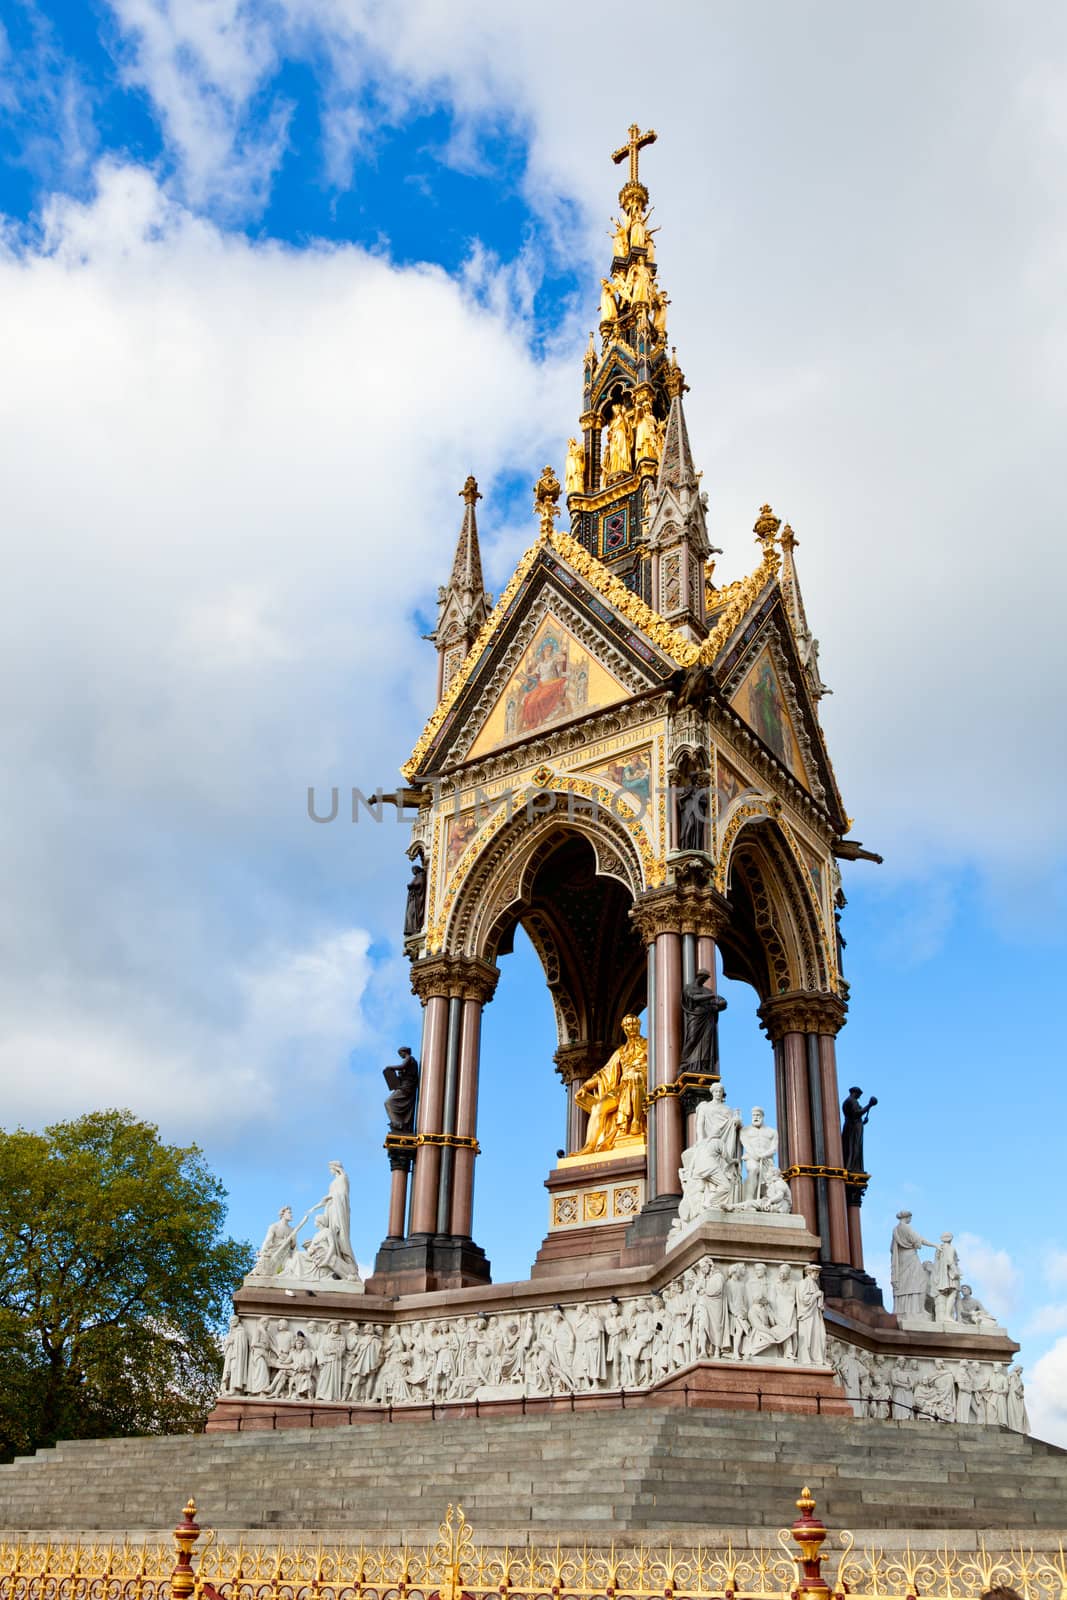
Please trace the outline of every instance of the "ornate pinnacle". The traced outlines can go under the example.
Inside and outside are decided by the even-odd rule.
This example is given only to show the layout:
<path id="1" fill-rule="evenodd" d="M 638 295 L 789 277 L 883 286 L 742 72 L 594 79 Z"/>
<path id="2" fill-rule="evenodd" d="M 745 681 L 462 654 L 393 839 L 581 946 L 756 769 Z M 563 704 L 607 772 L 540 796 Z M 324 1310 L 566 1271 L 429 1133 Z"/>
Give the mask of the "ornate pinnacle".
<path id="1" fill-rule="evenodd" d="M 477 500 L 482 498 L 475 478 L 472 474 L 467 477 L 463 487 L 459 492 L 466 504 L 473 506 Z"/>
<path id="2" fill-rule="evenodd" d="M 560 515 L 558 503 L 561 492 L 561 485 L 551 465 L 546 465 L 534 488 L 534 509 L 540 520 L 542 538 L 548 539 L 553 532 L 554 520 Z"/>
<path id="3" fill-rule="evenodd" d="M 684 378 L 684 374 L 677 361 L 676 347 L 672 347 L 671 359 L 665 374 L 665 384 L 668 394 L 672 398 L 688 391 L 689 387 Z"/>
<path id="4" fill-rule="evenodd" d="M 781 532 L 780 543 L 782 550 L 790 555 L 794 549 L 798 547 L 799 542 L 796 538 L 790 525 L 787 523 Z"/>
<path id="5" fill-rule="evenodd" d="M 781 525 L 780 519 L 776 518 L 769 503 L 760 507 L 760 513 L 754 525 L 754 532 L 757 540 L 763 547 L 766 556 L 773 547 L 776 536 Z"/>

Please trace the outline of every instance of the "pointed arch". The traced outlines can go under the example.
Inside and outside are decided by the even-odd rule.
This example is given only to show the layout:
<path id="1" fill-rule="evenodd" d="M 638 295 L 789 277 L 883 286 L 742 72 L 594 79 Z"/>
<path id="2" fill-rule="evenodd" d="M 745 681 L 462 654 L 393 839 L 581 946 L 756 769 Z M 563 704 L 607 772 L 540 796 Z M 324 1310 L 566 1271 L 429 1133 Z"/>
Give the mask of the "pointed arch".
<path id="1" fill-rule="evenodd" d="M 726 974 L 750 982 L 764 1001 L 778 994 L 797 991 L 834 992 L 836 970 L 821 913 L 810 878 L 782 825 L 758 801 L 739 807 L 732 817 L 724 841 L 717 875 L 736 913 L 721 940 Z"/>

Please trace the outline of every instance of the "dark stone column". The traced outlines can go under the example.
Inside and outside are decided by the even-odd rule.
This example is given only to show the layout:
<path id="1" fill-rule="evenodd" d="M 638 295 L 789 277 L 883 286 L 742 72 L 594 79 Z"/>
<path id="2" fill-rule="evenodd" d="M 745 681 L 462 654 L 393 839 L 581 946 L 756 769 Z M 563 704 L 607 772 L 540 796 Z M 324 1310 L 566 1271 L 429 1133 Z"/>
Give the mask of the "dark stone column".
<path id="1" fill-rule="evenodd" d="M 796 991 L 771 998 L 760 1009 L 761 1021 L 775 1045 L 782 1168 L 789 1173 L 795 1209 L 804 1215 L 810 1229 L 819 1235 L 823 1290 L 830 1298 L 882 1307 L 881 1291 L 873 1278 L 863 1270 L 858 1215 L 863 1185 L 852 1184 L 843 1167 L 835 1038 L 846 1019 L 846 1004 L 840 997 L 824 993 Z"/>
<path id="2" fill-rule="evenodd" d="M 465 1026 L 471 1022 L 466 1001 L 475 1000 L 478 1012 L 495 987 L 497 971 L 480 961 L 438 955 L 412 963 L 412 989 L 424 1005 L 423 1044 L 408 1236 L 398 1239 L 393 1232 L 401 1204 L 395 1165 L 390 1207 L 390 1233 L 379 1251 L 368 1289 L 381 1293 L 417 1292 L 489 1281 L 489 1264 L 482 1250 L 470 1238 L 469 1206 L 459 1205 L 459 1216 L 468 1226 L 461 1235 L 453 1230 L 457 1173 L 463 1177 L 461 1193 L 468 1202 L 473 1192 L 473 1159 L 476 1152 L 477 1029 L 471 1033 L 472 1045 L 464 1046 Z"/>
<path id="3" fill-rule="evenodd" d="M 682 1030 L 682 989 L 686 967 L 705 965 L 714 975 L 714 941 L 729 912 L 725 902 L 709 885 L 710 871 L 693 864 L 685 881 L 664 889 L 648 891 L 635 902 L 631 914 L 649 954 L 648 1027 L 650 1073 L 647 1178 L 648 1198 L 640 1216 L 627 1232 L 627 1244 L 634 1247 L 665 1236 L 677 1211 L 680 1194 L 679 1168 L 688 1140 L 683 1105 L 690 1105 L 711 1086 L 690 1083 L 681 1071 Z"/>

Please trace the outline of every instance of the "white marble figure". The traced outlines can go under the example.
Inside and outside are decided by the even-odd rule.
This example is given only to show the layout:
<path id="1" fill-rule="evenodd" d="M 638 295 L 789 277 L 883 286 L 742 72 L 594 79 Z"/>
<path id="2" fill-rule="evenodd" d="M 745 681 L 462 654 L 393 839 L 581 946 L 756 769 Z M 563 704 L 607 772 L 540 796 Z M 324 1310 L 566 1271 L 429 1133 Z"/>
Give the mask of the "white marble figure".
<path id="1" fill-rule="evenodd" d="M 912 1375 L 906 1358 L 898 1356 L 890 1373 L 890 1380 L 892 1387 L 892 1417 L 897 1420 L 906 1420 L 912 1418 L 914 1405 L 914 1392 Z"/>
<path id="2" fill-rule="evenodd" d="M 899 1316 L 920 1319 L 926 1316 L 927 1276 L 918 1253 L 921 1247 L 935 1248 L 932 1242 L 925 1239 L 911 1227 L 912 1212 L 904 1210 L 897 1213 L 897 1225 L 893 1231 L 891 1246 L 891 1283 L 894 1297 L 893 1310 Z"/>
<path id="3" fill-rule="evenodd" d="M 932 1288 L 934 1293 L 936 1321 L 944 1322 L 955 1321 L 957 1317 L 957 1306 L 961 1280 L 959 1261 L 951 1233 L 947 1232 L 941 1234 L 935 1253 Z"/>
<path id="4" fill-rule="evenodd" d="M 1029 1434 L 1030 1426 L 1025 1400 L 1022 1370 L 1021 1366 L 1015 1364 L 1008 1373 L 1007 1417 L 1008 1426 L 1018 1433 Z"/>
<path id="5" fill-rule="evenodd" d="M 741 1111 L 726 1104 L 724 1085 L 716 1082 L 711 1089 L 709 1099 L 699 1105 L 695 1114 L 693 1143 L 683 1155 L 683 1172 L 689 1167 L 694 1152 L 702 1145 L 716 1138 L 719 1142 L 719 1153 L 729 1173 L 731 1189 L 730 1199 L 740 1199 L 741 1182 L 740 1175 L 740 1147 Z"/>
<path id="6" fill-rule="evenodd" d="M 327 1193 L 319 1203 L 322 1208 L 329 1242 L 329 1249 L 325 1259 L 332 1276 L 342 1279 L 360 1281 L 360 1275 L 352 1248 L 350 1233 L 350 1198 L 349 1181 L 341 1162 L 331 1160 L 329 1167 L 332 1177 Z"/>
<path id="7" fill-rule="evenodd" d="M 695 1362 L 709 1358 L 719 1359 L 728 1346 L 726 1295 L 726 1278 L 721 1270 L 709 1256 L 697 1264 L 692 1289 L 692 1314 L 690 1328 L 690 1360 Z"/>
<path id="8" fill-rule="evenodd" d="M 238 1395 L 245 1391 L 247 1384 L 249 1357 L 249 1343 L 247 1331 L 237 1315 L 230 1317 L 228 1332 L 223 1342 L 224 1362 L 220 1393 Z"/>
<path id="9" fill-rule="evenodd" d="M 292 1225 L 292 1208 L 285 1204 L 279 1211 L 278 1220 L 269 1226 L 253 1268 L 253 1276 L 268 1277 L 285 1274 L 297 1250 L 297 1237 L 311 1212 L 306 1213 L 299 1224 Z"/>
<path id="10" fill-rule="evenodd" d="M 961 1284 L 957 1308 L 960 1322 L 974 1327 L 994 1329 L 1000 1327 L 996 1319 L 974 1295 L 970 1284 Z"/>
<path id="11" fill-rule="evenodd" d="M 339 1402 L 344 1398 L 344 1377 L 347 1354 L 345 1336 L 341 1331 L 340 1321 L 331 1321 L 317 1353 L 319 1363 L 316 1381 L 315 1398 L 322 1401 Z"/>
<path id="12" fill-rule="evenodd" d="M 777 1168 L 778 1136 L 776 1129 L 766 1124 L 764 1110 L 759 1106 L 752 1108 L 752 1122 L 741 1130 L 740 1141 L 745 1163 L 745 1173 L 742 1196 L 744 1200 L 757 1202 L 766 1197 L 767 1180 L 771 1171 Z"/>
<path id="13" fill-rule="evenodd" d="M 892 1387 L 891 1370 L 887 1357 L 877 1356 L 870 1361 L 868 1389 L 868 1415 L 875 1418 L 890 1418 L 892 1414 Z"/>
<path id="14" fill-rule="evenodd" d="M 698 1221 L 702 1215 L 710 1211 L 722 1211 L 731 1204 L 736 1193 L 736 1168 L 726 1159 L 721 1140 L 717 1137 L 711 1137 L 691 1146 L 683 1155 L 683 1165 L 679 1173 L 683 1190 L 677 1213 L 677 1224 L 681 1228 Z"/>
<path id="15" fill-rule="evenodd" d="M 798 1288 L 794 1278 L 792 1267 L 787 1263 L 781 1263 L 778 1269 L 771 1287 L 770 1298 L 778 1328 L 785 1334 L 782 1340 L 782 1353 L 785 1359 L 796 1359 L 798 1343 Z"/>
<path id="16" fill-rule="evenodd" d="M 819 1280 L 819 1267 L 813 1263 L 805 1267 L 803 1276 L 796 1290 L 797 1316 L 798 1320 L 797 1359 L 802 1365 L 825 1366 L 827 1359 L 827 1338 L 824 1314 L 824 1297 Z"/>
<path id="17" fill-rule="evenodd" d="M 295 1341 L 295 1334 L 291 1329 L 287 1319 L 279 1319 L 273 1329 L 269 1362 L 271 1373 L 271 1381 L 267 1392 L 269 1397 L 280 1397 L 286 1394 L 291 1376 L 291 1356 Z"/>

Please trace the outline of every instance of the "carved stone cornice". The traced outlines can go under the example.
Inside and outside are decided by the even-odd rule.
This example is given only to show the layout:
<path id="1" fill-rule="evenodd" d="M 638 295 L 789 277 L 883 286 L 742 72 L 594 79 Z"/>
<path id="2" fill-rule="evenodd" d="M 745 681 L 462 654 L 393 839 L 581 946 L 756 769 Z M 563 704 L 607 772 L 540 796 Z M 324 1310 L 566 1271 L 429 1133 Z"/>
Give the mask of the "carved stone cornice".
<path id="1" fill-rule="evenodd" d="M 637 897 L 630 911 L 630 916 L 643 942 L 648 945 L 661 933 L 693 934 L 716 939 L 731 920 L 731 909 L 726 899 L 708 884 L 688 880 L 666 888 L 647 891 Z"/>
<path id="2" fill-rule="evenodd" d="M 768 1037 L 775 1043 L 789 1033 L 814 1034 L 836 1036 L 847 1020 L 847 1003 L 838 995 L 813 991 L 791 991 L 770 998 L 761 1005 L 758 1012 L 761 1024 Z"/>
<path id="3" fill-rule="evenodd" d="M 499 977 L 499 969 L 477 958 L 442 955 L 424 958 L 413 963 L 411 970 L 411 990 L 424 1004 L 431 997 L 474 999 L 485 1005 L 492 999 Z"/>

